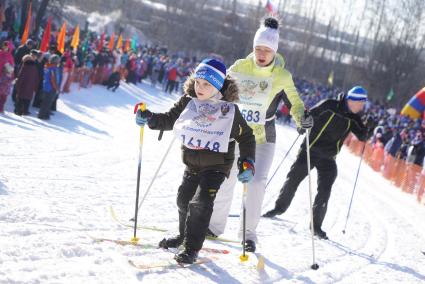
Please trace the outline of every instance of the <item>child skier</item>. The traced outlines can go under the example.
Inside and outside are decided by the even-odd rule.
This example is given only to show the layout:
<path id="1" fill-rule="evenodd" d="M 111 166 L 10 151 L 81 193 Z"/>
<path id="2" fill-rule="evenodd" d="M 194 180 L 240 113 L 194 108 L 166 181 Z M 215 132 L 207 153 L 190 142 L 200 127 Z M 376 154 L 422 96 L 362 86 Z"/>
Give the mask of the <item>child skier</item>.
<path id="1" fill-rule="evenodd" d="M 186 81 L 184 85 L 184 95 L 167 113 L 153 113 L 148 110 L 137 112 L 136 123 L 141 126 L 147 123 L 149 128 L 159 130 L 172 130 L 182 140 L 183 161 L 186 166 L 181 184 L 177 194 L 177 203 L 179 214 L 179 236 L 162 240 L 158 245 L 163 248 L 184 246 L 184 250 L 175 256 L 175 260 L 180 263 L 192 263 L 196 261 L 198 253 L 202 246 L 212 213 L 215 196 L 222 183 L 229 175 L 234 159 L 235 141 L 239 142 L 240 156 L 238 161 L 239 169 L 238 180 L 247 184 L 254 176 L 255 138 L 251 129 L 243 118 L 237 106 L 233 102 L 238 100 L 238 90 L 235 82 L 230 77 L 226 77 L 226 66 L 216 59 L 206 59 L 199 64 L 194 73 Z"/>

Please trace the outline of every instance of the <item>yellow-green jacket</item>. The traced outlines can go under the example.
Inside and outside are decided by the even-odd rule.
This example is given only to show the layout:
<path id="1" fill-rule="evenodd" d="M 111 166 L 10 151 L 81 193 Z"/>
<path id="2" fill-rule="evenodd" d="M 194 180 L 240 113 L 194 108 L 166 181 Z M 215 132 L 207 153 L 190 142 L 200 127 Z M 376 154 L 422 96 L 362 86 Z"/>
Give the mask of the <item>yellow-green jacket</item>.
<path id="1" fill-rule="evenodd" d="M 274 117 L 280 101 L 283 100 L 288 104 L 289 102 L 290 113 L 298 126 L 300 125 L 300 121 L 304 111 L 304 106 L 303 102 L 300 98 L 293 81 L 291 73 L 285 69 L 285 62 L 283 56 L 276 54 L 274 61 L 268 67 L 260 67 L 255 63 L 254 54 L 250 54 L 244 59 L 237 60 L 229 69 L 229 74 L 236 78 L 239 88 L 239 94 L 241 98 L 240 105 L 247 105 L 249 113 L 249 99 L 254 98 L 256 94 L 260 93 L 260 90 L 264 90 L 262 104 L 263 114 L 266 108 L 265 123 L 256 124 L 251 122 L 257 118 L 255 111 L 251 111 L 248 116 L 245 117 L 248 123 L 253 129 L 258 144 L 269 142 L 270 143 L 276 143 L 275 121 Z M 248 93 L 248 99 L 247 104 L 242 100 L 245 93 Z M 244 115 L 248 115 L 245 111 Z"/>

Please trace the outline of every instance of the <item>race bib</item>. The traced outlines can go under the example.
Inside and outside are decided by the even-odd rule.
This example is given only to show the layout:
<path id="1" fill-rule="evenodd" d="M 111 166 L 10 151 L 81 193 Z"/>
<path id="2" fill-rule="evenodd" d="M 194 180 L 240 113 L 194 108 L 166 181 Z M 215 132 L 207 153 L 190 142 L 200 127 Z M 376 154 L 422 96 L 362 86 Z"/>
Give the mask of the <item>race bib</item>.
<path id="1" fill-rule="evenodd" d="M 213 101 L 211 100 L 203 101 L 193 98 L 188 104 L 175 123 L 173 129 L 175 134 L 187 148 L 198 150 L 207 150 L 224 153 L 228 151 L 228 146 L 235 113 L 235 107 L 232 103 L 221 101 Z"/>
<path id="2" fill-rule="evenodd" d="M 268 107 L 268 103 L 269 99 L 272 89 L 272 77 L 264 78 L 238 73 L 230 73 L 236 80 L 239 90 L 239 96 L 240 100 L 238 104 L 242 115 L 246 121 L 250 124 L 254 124 L 265 125 L 266 121 L 266 114 Z"/>

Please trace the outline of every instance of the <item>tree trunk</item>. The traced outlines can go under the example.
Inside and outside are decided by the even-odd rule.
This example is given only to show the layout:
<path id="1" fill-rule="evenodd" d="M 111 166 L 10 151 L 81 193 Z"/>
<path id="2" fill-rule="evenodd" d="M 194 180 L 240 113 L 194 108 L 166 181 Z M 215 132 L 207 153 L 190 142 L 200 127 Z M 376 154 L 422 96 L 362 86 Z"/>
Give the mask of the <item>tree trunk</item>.
<path id="1" fill-rule="evenodd" d="M 29 0 L 22 0 L 21 13 L 20 27 L 19 31 L 19 35 L 22 37 L 23 32 L 24 32 L 27 15 L 29 4 Z"/>
<path id="2" fill-rule="evenodd" d="M 42 20 L 46 12 L 48 4 L 49 4 L 49 0 L 42 0 L 41 4 L 40 5 L 36 16 L 35 25 L 35 29 L 34 34 L 37 35 L 38 35 L 39 30 L 41 23 Z"/>

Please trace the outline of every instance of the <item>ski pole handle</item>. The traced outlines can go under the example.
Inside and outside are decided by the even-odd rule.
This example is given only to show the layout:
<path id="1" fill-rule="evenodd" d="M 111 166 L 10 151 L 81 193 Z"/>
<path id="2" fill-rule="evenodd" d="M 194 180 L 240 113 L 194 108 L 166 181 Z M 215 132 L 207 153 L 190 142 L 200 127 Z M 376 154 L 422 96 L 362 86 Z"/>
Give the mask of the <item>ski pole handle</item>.
<path id="1" fill-rule="evenodd" d="M 138 103 L 137 103 L 134 108 L 134 114 L 136 114 L 137 110 L 145 111 L 146 109 L 146 104 L 142 102 Z"/>

